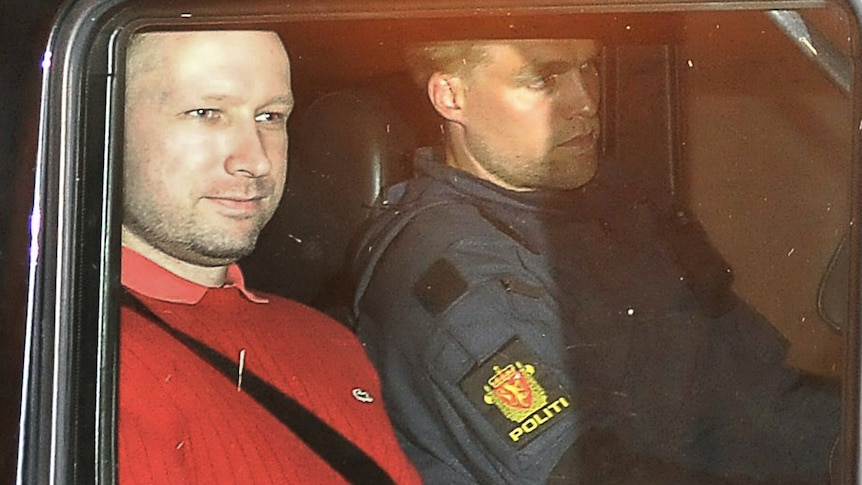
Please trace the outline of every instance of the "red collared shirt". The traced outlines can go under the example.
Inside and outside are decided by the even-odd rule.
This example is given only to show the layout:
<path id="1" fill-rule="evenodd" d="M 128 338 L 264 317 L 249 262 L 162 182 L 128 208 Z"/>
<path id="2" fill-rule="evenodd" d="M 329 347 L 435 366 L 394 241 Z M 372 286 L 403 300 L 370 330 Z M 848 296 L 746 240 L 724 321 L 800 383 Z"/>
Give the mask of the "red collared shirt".
<path id="1" fill-rule="evenodd" d="M 343 478 L 241 387 L 241 379 L 229 379 L 193 353 L 136 307 L 124 305 L 121 311 L 118 405 L 118 473 L 120 485 L 141 484 L 272 484 L 345 483 Z M 122 283 L 158 318 L 238 363 L 242 354 L 245 372 L 252 372 L 298 402 L 371 456 L 397 483 L 420 484 L 421 479 L 398 445 L 382 401 L 379 380 L 360 343 L 345 327 L 304 305 L 275 296 L 262 298 L 247 290 L 237 265 L 229 266 L 226 285 L 213 289 L 182 279 L 128 248 L 123 248 Z"/>
<path id="2" fill-rule="evenodd" d="M 193 305 L 199 303 L 209 288 L 203 285 L 181 278 L 131 249 L 124 246 L 122 250 L 122 264 L 121 279 L 122 285 L 140 294 L 163 301 Z M 225 283 L 221 288 L 236 287 L 251 301 L 257 303 L 267 303 L 268 299 L 256 295 L 246 288 L 241 270 L 237 264 L 230 264 L 227 269 Z"/>

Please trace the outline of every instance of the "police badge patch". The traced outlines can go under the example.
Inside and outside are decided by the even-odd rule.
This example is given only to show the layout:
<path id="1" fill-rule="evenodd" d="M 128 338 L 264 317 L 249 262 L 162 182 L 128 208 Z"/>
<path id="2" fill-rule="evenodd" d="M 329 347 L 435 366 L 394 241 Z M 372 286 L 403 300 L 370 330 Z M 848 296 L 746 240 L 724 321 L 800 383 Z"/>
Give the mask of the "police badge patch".
<path id="1" fill-rule="evenodd" d="M 512 421 L 519 422 L 547 404 L 547 394 L 533 376 L 536 368 L 530 364 L 523 365 L 520 361 L 513 364 L 509 364 L 504 369 L 494 366 L 494 375 L 488 380 L 488 384 L 484 386 L 486 392 L 484 399 L 486 404 L 493 404 L 502 412 L 504 416 Z"/>
<path id="2" fill-rule="evenodd" d="M 562 416 L 573 411 L 571 400 L 565 395 L 557 379 L 548 372 L 546 367 L 519 339 L 514 338 L 497 351 L 492 357 L 466 375 L 459 384 L 461 388 L 483 416 L 504 436 L 507 442 L 519 449 L 561 421 Z"/>

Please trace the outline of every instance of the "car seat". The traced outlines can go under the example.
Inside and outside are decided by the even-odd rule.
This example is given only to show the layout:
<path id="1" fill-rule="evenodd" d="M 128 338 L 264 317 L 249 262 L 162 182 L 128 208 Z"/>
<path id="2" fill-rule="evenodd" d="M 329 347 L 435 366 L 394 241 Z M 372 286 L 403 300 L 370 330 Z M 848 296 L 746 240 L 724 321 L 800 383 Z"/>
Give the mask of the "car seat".
<path id="1" fill-rule="evenodd" d="M 424 95 L 403 72 L 373 79 L 360 85 L 328 93 L 315 100 L 294 119 L 290 128 L 290 151 L 287 183 L 280 207 L 261 235 L 255 252 L 241 262 L 249 287 L 294 299 L 333 313 L 350 288 L 342 274 L 347 250 L 358 229 L 368 217 L 374 201 L 383 188 L 412 176 L 412 153 L 421 145 L 439 143 L 439 125 Z"/>

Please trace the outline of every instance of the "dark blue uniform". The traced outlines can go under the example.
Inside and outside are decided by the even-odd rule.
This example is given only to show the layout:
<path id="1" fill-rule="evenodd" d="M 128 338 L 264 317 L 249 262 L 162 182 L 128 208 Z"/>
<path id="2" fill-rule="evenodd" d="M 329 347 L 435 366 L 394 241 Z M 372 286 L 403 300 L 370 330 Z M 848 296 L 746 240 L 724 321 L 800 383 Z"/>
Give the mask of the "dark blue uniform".
<path id="1" fill-rule="evenodd" d="M 764 318 L 730 292 L 730 271 L 709 245 L 698 224 L 648 198 L 621 178 L 601 174 L 583 189 L 513 193 L 432 160 L 429 152 L 418 158 L 418 177 L 389 191 L 358 253 L 357 323 L 359 334 L 381 375 L 386 401 L 403 445 L 427 483 L 629 483 L 826 482 L 829 456 L 837 435 L 840 409 L 836 392 L 810 384 L 783 363 L 786 343 Z"/>

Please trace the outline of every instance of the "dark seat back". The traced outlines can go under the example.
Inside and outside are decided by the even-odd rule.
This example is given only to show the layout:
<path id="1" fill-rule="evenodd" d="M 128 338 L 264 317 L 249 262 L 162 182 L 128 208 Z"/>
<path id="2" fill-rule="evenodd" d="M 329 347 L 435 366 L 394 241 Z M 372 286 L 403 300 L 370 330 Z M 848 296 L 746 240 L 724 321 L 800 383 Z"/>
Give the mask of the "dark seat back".
<path id="1" fill-rule="evenodd" d="M 330 93 L 317 99 L 294 120 L 291 126 L 288 179 L 282 203 L 272 220 L 264 230 L 254 253 L 241 263 L 250 286 L 320 307 L 339 297 L 328 293 L 337 292 L 344 282 L 341 278 L 347 249 L 359 226 L 367 219 L 371 206 L 382 188 L 412 176 L 412 154 L 420 144 L 426 143 L 429 124 L 436 122 L 420 91 L 414 88 L 406 75 L 394 75 L 361 86 Z M 425 141 L 421 135 L 418 126 L 425 126 Z"/>

